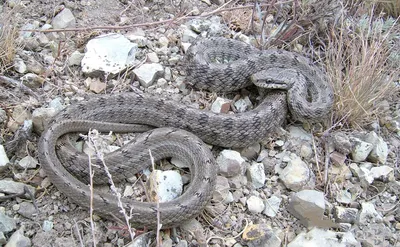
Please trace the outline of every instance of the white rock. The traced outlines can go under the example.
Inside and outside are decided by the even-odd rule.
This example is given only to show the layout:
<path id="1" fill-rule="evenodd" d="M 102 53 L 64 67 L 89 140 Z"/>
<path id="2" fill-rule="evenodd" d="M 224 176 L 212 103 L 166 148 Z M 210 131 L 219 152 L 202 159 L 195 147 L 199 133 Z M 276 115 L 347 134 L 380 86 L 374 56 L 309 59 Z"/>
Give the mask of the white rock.
<path id="1" fill-rule="evenodd" d="M 3 213 L 5 212 L 0 212 L 0 232 L 2 232 L 6 234 L 12 231 L 16 228 L 16 223 L 17 223 L 15 219 L 8 216 Z"/>
<path id="2" fill-rule="evenodd" d="M 307 141 L 311 141 L 312 140 L 312 136 L 311 134 L 306 132 L 303 128 L 295 126 L 290 126 L 289 129 L 290 138 L 295 138 Z"/>
<path id="3" fill-rule="evenodd" d="M 312 190 L 303 190 L 292 195 L 290 199 L 289 205 L 287 209 L 292 215 L 301 220 L 304 221 L 303 224 L 308 225 L 309 222 L 310 212 L 317 218 L 322 218 L 325 210 L 325 202 L 323 193 L 318 191 Z"/>
<path id="4" fill-rule="evenodd" d="M 131 42 L 121 34 L 111 33 L 109 34 L 101 35 L 89 41 L 86 46 L 86 50 L 85 55 L 81 62 L 82 71 L 87 74 L 99 71 L 103 72 L 107 74 L 116 74 L 120 72 L 126 68 L 132 66 L 136 64 L 135 56 L 138 48 L 137 44 Z"/>
<path id="5" fill-rule="evenodd" d="M 213 103 L 211 107 L 211 111 L 217 113 L 227 113 L 229 111 L 230 107 L 231 101 L 227 99 L 219 97 L 217 97 L 217 98 Z"/>
<path id="6" fill-rule="evenodd" d="M 8 117 L 6 111 L 4 111 L 4 110 L 0 108 L 0 124 L 4 123 L 7 119 Z"/>
<path id="7" fill-rule="evenodd" d="M 9 160 L 6 153 L 3 145 L 0 145 L 0 167 L 3 166 L 5 166 L 8 162 L 9 164 Z"/>
<path id="8" fill-rule="evenodd" d="M 370 143 L 374 146 L 373 147 L 370 153 L 369 152 L 368 160 L 378 163 L 385 164 L 386 162 L 389 151 L 387 143 L 384 141 L 382 137 L 378 136 L 375 132 L 371 131 L 372 132 L 369 132 L 365 139 L 366 142 Z"/>
<path id="9" fill-rule="evenodd" d="M 190 29 L 196 32 L 196 33 L 200 33 L 208 30 L 211 24 L 211 21 L 207 19 L 193 19 L 188 22 Z"/>
<path id="10" fill-rule="evenodd" d="M 162 47 L 168 47 L 169 41 L 169 39 L 167 37 L 163 36 L 161 36 L 158 40 L 159 45 Z"/>
<path id="11" fill-rule="evenodd" d="M 306 143 L 303 143 L 301 146 L 300 151 L 300 155 L 302 158 L 309 159 L 312 157 L 313 151 L 313 150 L 310 144 Z"/>
<path id="12" fill-rule="evenodd" d="M 30 247 L 31 245 L 31 239 L 25 236 L 24 237 L 23 230 L 21 229 L 14 232 L 9 239 L 5 247 Z"/>
<path id="13" fill-rule="evenodd" d="M 143 35 L 139 35 L 135 33 L 129 33 L 125 34 L 125 37 L 131 41 L 137 44 L 139 48 L 142 48 L 146 46 L 147 42 L 148 42 L 146 37 L 145 37 L 143 33 Z"/>
<path id="14" fill-rule="evenodd" d="M 25 192 L 24 187 L 27 187 L 29 191 L 33 194 L 35 194 L 35 188 L 29 185 L 27 185 L 23 183 L 16 182 L 9 180 L 0 180 L 0 191 L 4 192 L 8 194 L 22 194 Z"/>
<path id="15" fill-rule="evenodd" d="M 227 178 L 222 176 L 217 176 L 215 189 L 214 190 L 212 199 L 214 202 L 218 202 L 229 203 L 233 201 L 233 196 L 231 192 L 229 191 L 230 189 L 229 182 Z"/>
<path id="16" fill-rule="evenodd" d="M 336 201 L 340 203 L 348 204 L 352 202 L 353 201 L 352 196 L 350 192 L 346 190 L 342 190 L 338 191 L 338 192 L 336 196 Z"/>
<path id="17" fill-rule="evenodd" d="M 288 164 L 282 171 L 279 177 L 287 188 L 294 191 L 298 191 L 304 188 L 311 188 L 315 186 L 315 176 L 312 171 L 308 168 L 307 164 L 298 157 L 294 158 Z"/>
<path id="18" fill-rule="evenodd" d="M 13 67 L 16 72 L 23 74 L 27 72 L 27 67 L 25 63 L 22 59 L 18 58 L 15 58 Z"/>
<path id="19" fill-rule="evenodd" d="M 52 25 L 54 29 L 61 29 L 71 27 L 75 27 L 76 23 L 76 22 L 75 18 L 70 9 L 66 8 L 56 15 L 52 21 Z"/>
<path id="20" fill-rule="evenodd" d="M 48 122 L 51 118 L 52 117 L 56 115 L 58 111 L 56 109 L 52 108 L 38 108 L 33 111 L 32 116 L 33 125 L 34 129 L 40 133 L 44 130 Z"/>
<path id="21" fill-rule="evenodd" d="M 191 43 L 181 42 L 181 46 L 184 52 L 186 53 L 188 49 L 191 45 Z"/>
<path id="22" fill-rule="evenodd" d="M 62 99 L 60 97 L 56 97 L 58 98 L 55 98 L 49 102 L 49 107 L 54 109 L 58 112 L 57 113 L 64 109 L 65 107 L 66 106 L 62 103 Z"/>
<path id="23" fill-rule="evenodd" d="M 23 158 L 17 163 L 22 167 L 25 168 L 36 168 L 38 164 L 38 161 L 34 158 L 31 156 L 27 156 Z"/>
<path id="24" fill-rule="evenodd" d="M 123 193 L 123 197 L 128 197 L 133 195 L 134 193 L 133 187 L 129 185 L 128 184 L 125 188 L 124 192 Z"/>
<path id="25" fill-rule="evenodd" d="M 48 220 L 44 220 L 43 223 L 43 227 L 42 225 L 43 231 L 48 232 L 52 230 L 54 225 L 54 223 L 52 221 Z"/>
<path id="26" fill-rule="evenodd" d="M 193 31 L 187 28 L 186 27 L 183 31 L 182 38 L 182 42 L 189 43 L 193 42 L 196 38 L 199 35 L 197 34 Z"/>
<path id="27" fill-rule="evenodd" d="M 159 63 L 159 59 L 157 53 L 153 52 L 149 52 L 147 55 L 147 60 L 151 63 Z"/>
<path id="28" fill-rule="evenodd" d="M 277 213 L 279 210 L 280 205 L 282 201 L 282 198 L 278 197 L 274 195 L 273 194 L 270 198 L 265 201 L 265 208 L 263 212 L 263 214 L 264 214 L 270 217 L 274 217 L 278 214 Z"/>
<path id="29" fill-rule="evenodd" d="M 252 165 L 248 168 L 247 172 L 250 182 L 251 180 L 252 186 L 253 188 L 257 189 L 263 187 L 265 182 L 266 178 L 264 170 L 264 166 L 263 163 L 255 163 L 255 162 L 251 164 Z"/>
<path id="30" fill-rule="evenodd" d="M 153 63 L 149 64 L 144 64 L 137 68 L 133 70 L 133 72 L 136 76 L 141 85 L 146 88 L 152 85 L 154 82 L 156 80 L 163 75 L 164 71 L 164 69 L 162 65 L 157 63 Z"/>
<path id="31" fill-rule="evenodd" d="M 260 198 L 256 196 L 250 196 L 250 198 L 248 198 L 247 203 L 248 210 L 252 213 L 260 213 L 264 210 L 265 206 L 263 200 Z"/>
<path id="32" fill-rule="evenodd" d="M 86 55 L 82 53 L 78 52 L 80 51 L 77 51 L 77 50 L 73 52 L 68 59 L 68 65 L 70 66 L 77 65 L 75 66 L 80 66 L 83 58 Z"/>
<path id="33" fill-rule="evenodd" d="M 382 222 L 382 218 L 381 214 L 376 211 L 374 204 L 367 202 L 363 202 L 365 203 L 361 203 L 361 209 L 359 217 L 359 223 L 362 224 L 378 223 Z"/>
<path id="34" fill-rule="evenodd" d="M 347 240 L 345 241 L 334 231 L 320 229 L 318 228 L 314 228 L 307 233 L 303 232 L 297 235 L 295 239 L 286 246 L 289 247 L 316 247 L 320 246 L 327 247 L 350 247 L 348 246 L 360 247 L 361 245 L 356 242 L 356 245 L 353 245 L 354 241 L 354 237 L 350 240 L 352 245 L 348 245 L 348 237 L 346 238 Z"/>
<path id="35" fill-rule="evenodd" d="M 250 109 L 254 106 L 253 105 L 248 96 L 245 97 L 240 99 L 235 102 L 234 105 L 237 111 L 241 113 L 241 112 L 245 112 L 245 111 Z"/>
<path id="36" fill-rule="evenodd" d="M 371 168 L 370 173 L 373 178 L 385 181 L 395 181 L 394 174 L 394 169 L 388 166 L 384 165 L 385 166 L 375 167 Z"/>
<path id="37" fill-rule="evenodd" d="M 357 164 L 353 163 L 352 162 L 349 166 L 350 169 L 353 174 L 360 179 L 361 184 L 363 187 L 367 187 L 373 182 L 374 178 L 371 173 L 370 170 L 371 168 L 368 166 L 364 164 L 363 164 L 359 166 Z"/>
<path id="38" fill-rule="evenodd" d="M 219 174 L 223 175 L 226 177 L 232 177 L 241 174 L 244 169 L 243 165 L 245 164 L 245 161 L 241 156 L 239 152 L 231 150 L 224 150 L 222 151 L 221 151 L 216 160 L 216 161 L 219 166 Z"/>
<path id="39" fill-rule="evenodd" d="M 182 194 L 183 189 L 183 185 L 182 178 L 178 172 L 171 170 L 165 171 L 157 170 L 152 172 L 155 173 L 157 184 L 155 192 L 157 193 L 158 198 L 159 202 L 165 202 L 170 201 L 178 197 Z"/>
<path id="40" fill-rule="evenodd" d="M 368 156 L 373 148 L 373 146 L 371 143 L 365 142 L 357 138 L 352 137 L 351 140 L 354 144 L 354 148 L 351 153 L 352 159 L 354 162 L 358 162 L 365 161 Z"/>

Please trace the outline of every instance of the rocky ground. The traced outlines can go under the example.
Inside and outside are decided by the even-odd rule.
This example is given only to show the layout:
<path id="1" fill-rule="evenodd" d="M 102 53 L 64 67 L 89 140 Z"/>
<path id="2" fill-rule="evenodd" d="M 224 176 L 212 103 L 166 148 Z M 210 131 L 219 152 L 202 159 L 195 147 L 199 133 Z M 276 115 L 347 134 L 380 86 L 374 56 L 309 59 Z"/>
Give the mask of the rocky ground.
<path id="1" fill-rule="evenodd" d="M 251 43 L 252 35 L 239 31 L 245 24 L 250 9 L 217 12 L 223 1 L 196 1 L 176 2 L 152 1 L 146 2 L 112 1 L 8 1 L 0 7 L 0 13 L 12 15 L 21 30 L 39 29 L 43 32 L 20 31 L 15 40 L 18 45 L 13 63 L 0 78 L 0 134 L 0 246 L 155 246 L 154 232 L 138 228 L 131 235 L 123 222 L 106 220 L 94 215 L 94 227 L 90 219 L 88 210 L 73 203 L 54 187 L 43 172 L 37 159 L 37 142 L 39 135 L 51 117 L 68 105 L 81 101 L 89 95 L 132 91 L 178 101 L 192 107 L 230 114 L 251 109 L 257 102 L 257 95 L 242 92 L 240 99 L 234 94 L 208 93 L 191 88 L 186 82 L 182 64 L 186 50 L 198 35 L 223 36 Z M 400 185 L 399 181 L 400 113 L 399 93 L 379 104 L 385 117 L 375 121 L 362 129 L 324 128 L 290 121 L 260 143 L 241 150 L 213 149 L 219 168 L 216 188 L 212 200 L 200 216 L 175 229 L 161 231 L 162 246 L 368 246 L 400 246 Z M 146 199 L 144 185 L 149 171 L 143 171 L 143 176 L 134 177 L 129 184 L 119 185 L 123 196 L 139 200 Z M 174 182 L 179 181 L 186 185 L 189 181 L 184 165 L 173 159 L 164 162 L 164 175 Z M 107 152 L 117 149 L 129 136 L 103 135 L 101 139 Z M 153 23 L 123 30 L 112 28 L 137 23 Z M 182 192 L 182 184 L 178 184 L 168 189 Z M 64 28 L 78 28 L 69 32 L 49 31 Z M 306 53 L 307 49 L 298 44 L 295 50 Z M 87 151 L 87 145 L 82 142 L 80 147 Z M 99 49 L 114 55 L 101 54 Z M 177 196 L 166 193 L 162 197 Z"/>

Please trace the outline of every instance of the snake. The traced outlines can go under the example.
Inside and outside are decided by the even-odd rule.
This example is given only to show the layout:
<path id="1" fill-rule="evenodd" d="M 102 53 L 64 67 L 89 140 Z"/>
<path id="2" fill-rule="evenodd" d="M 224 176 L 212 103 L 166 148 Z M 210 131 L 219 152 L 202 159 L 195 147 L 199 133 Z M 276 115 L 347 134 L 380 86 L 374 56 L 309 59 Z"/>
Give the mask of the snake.
<path id="1" fill-rule="evenodd" d="M 314 121 L 326 117 L 331 110 L 333 103 L 333 93 L 323 70 L 309 59 L 299 54 L 278 49 L 260 50 L 243 42 L 221 37 L 197 38 L 186 52 L 184 63 L 187 83 L 199 89 L 217 92 L 228 92 L 237 90 L 253 84 L 266 90 L 264 99 L 252 110 L 235 114 L 225 114 L 194 108 L 176 101 L 149 96 L 134 92 L 91 96 L 64 109 L 51 119 L 47 127 L 42 133 L 38 143 L 38 156 L 44 171 L 56 188 L 79 205 L 86 207 L 92 206 L 94 211 L 104 217 L 127 220 L 132 226 L 154 228 L 159 227 L 166 228 L 178 226 L 183 222 L 199 215 L 211 198 L 216 181 L 218 166 L 209 147 L 204 143 L 227 148 L 241 148 L 262 141 L 273 129 L 282 125 L 289 111 L 294 119 Z M 142 132 L 139 136 L 118 150 L 94 159 L 92 163 L 96 164 L 92 178 L 95 184 L 116 182 L 123 182 L 151 165 L 150 151 L 155 161 L 175 157 L 190 166 L 191 182 L 182 195 L 168 202 L 144 202 L 122 198 L 114 193 L 101 191 L 90 187 L 89 157 L 74 148 L 69 139 L 70 133 L 87 132 L 91 129 L 96 129 L 100 132 L 128 133 L 133 132 Z"/>

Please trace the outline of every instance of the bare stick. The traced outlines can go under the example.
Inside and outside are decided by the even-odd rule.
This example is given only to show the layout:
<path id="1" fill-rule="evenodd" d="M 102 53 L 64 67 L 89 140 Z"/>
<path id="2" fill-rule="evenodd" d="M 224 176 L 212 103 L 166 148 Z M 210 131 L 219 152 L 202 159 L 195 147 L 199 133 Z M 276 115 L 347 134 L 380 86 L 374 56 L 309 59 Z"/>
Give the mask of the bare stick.
<path id="1" fill-rule="evenodd" d="M 88 137 L 89 142 L 93 145 L 97 157 L 102 163 L 105 171 L 109 179 L 110 187 L 110 188 L 115 195 L 117 199 L 119 208 L 121 209 L 121 213 L 125 216 L 124 217 L 132 242 L 134 239 L 135 235 L 129 222 L 131 217 L 131 213 L 128 217 L 128 215 L 124 206 L 121 199 L 121 193 L 119 193 L 112 178 L 112 176 L 104 160 L 104 154 L 98 147 L 98 145 L 96 145 L 95 134 L 92 134 L 93 130 L 89 132 Z"/>
<path id="2" fill-rule="evenodd" d="M 93 190 L 94 186 L 93 182 L 94 172 L 92 169 L 91 154 L 88 154 L 89 168 L 89 172 L 90 184 L 89 189 L 90 187 L 90 205 L 89 209 L 90 215 L 90 221 L 92 236 L 93 241 L 93 245 L 96 246 L 95 231 L 95 224 L 93 218 L 93 210 L 94 212 L 93 205 Z M 92 145 L 92 147 L 89 148 L 92 150 L 94 150 Z"/>
<path id="3" fill-rule="evenodd" d="M 160 222 L 160 218 L 159 201 L 157 196 L 156 200 L 156 204 L 157 218 L 157 226 L 156 237 L 157 247 L 159 247 L 161 246 L 160 239 L 160 231 L 162 226 Z M 154 170 L 155 172 L 155 164 L 154 157 L 153 157 L 150 149 L 149 148 L 149 153 L 152 165 L 153 172 Z"/>

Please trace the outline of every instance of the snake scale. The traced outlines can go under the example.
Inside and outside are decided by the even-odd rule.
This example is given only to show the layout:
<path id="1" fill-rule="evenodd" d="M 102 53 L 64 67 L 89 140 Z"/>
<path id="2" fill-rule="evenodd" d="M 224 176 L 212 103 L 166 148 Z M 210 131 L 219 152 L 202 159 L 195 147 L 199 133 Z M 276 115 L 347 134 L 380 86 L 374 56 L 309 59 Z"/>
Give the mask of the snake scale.
<path id="1" fill-rule="evenodd" d="M 115 182 L 123 181 L 150 165 L 149 149 L 156 160 L 171 157 L 175 157 L 190 165 L 192 181 L 183 195 L 171 201 L 159 204 L 158 209 L 156 203 L 132 201 L 122 198 L 122 206 L 132 216 L 129 222 L 135 226 L 155 228 L 158 210 L 163 228 L 174 226 L 199 214 L 211 197 L 217 173 L 217 165 L 209 149 L 203 142 L 229 148 L 245 147 L 262 140 L 273 128 L 282 124 L 286 116 L 288 106 L 294 119 L 306 119 L 317 120 L 327 115 L 331 109 L 333 101 L 333 95 L 323 72 L 304 57 L 297 54 L 281 50 L 268 50 L 262 51 L 239 41 L 216 37 L 197 39 L 187 51 L 185 60 L 188 82 L 199 88 L 217 92 L 237 90 L 253 83 L 261 87 L 283 89 L 269 92 L 261 103 L 251 111 L 235 114 L 220 114 L 192 108 L 177 102 L 150 97 L 135 93 L 107 95 L 92 97 L 85 101 L 69 106 L 53 118 L 42 134 L 38 144 L 40 162 L 50 180 L 58 189 L 77 203 L 85 207 L 89 207 L 91 193 L 88 183 L 88 158 L 74 149 L 67 139 L 68 134 L 78 132 L 86 132 L 90 129 L 96 129 L 101 132 L 123 132 L 142 131 L 157 127 L 142 134 L 133 142 L 112 153 L 105 155 L 105 161 Z M 95 190 L 93 194 L 93 209 L 103 216 L 124 218 L 115 195 Z M 107 175 L 100 168 L 95 171 L 94 182 L 99 183 L 107 182 Z M 93 161 L 101 165 L 99 160 Z"/>

